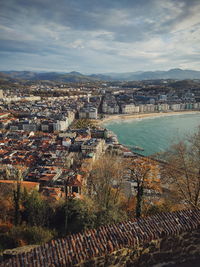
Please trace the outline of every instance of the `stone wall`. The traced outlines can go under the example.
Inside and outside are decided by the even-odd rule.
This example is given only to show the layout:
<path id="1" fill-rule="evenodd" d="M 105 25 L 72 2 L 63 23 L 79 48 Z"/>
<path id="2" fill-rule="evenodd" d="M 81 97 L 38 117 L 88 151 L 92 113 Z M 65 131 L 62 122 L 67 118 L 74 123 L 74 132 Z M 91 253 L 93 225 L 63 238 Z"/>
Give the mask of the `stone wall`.
<path id="1" fill-rule="evenodd" d="M 74 235 L 70 235 L 65 238 L 51 241 L 35 248 L 30 252 L 20 254 L 0 264 L 0 267 L 13 267 L 17 266 L 22 267 L 47 267 L 82 266 L 86 267 L 99 266 L 115 266 L 119 267 L 124 266 L 168 266 L 173 263 L 177 267 L 179 263 L 186 262 L 196 261 L 200 260 L 200 210 L 184 210 L 175 212 L 158 214 L 146 218 L 136 219 L 111 225 L 103 226 L 98 229 L 93 229 Z"/>
<path id="2" fill-rule="evenodd" d="M 140 267 L 151 266 L 169 266 L 182 267 L 183 265 L 188 267 L 193 266 L 199 266 L 200 262 L 200 229 L 195 230 L 197 231 L 186 232 L 176 236 L 166 237 L 162 239 L 153 240 L 143 245 L 136 247 L 125 248 L 114 252 L 105 256 L 99 257 L 86 262 L 74 265 L 78 267 L 95 266 L 121 267 L 125 266 L 129 267 L 136 266 Z"/>

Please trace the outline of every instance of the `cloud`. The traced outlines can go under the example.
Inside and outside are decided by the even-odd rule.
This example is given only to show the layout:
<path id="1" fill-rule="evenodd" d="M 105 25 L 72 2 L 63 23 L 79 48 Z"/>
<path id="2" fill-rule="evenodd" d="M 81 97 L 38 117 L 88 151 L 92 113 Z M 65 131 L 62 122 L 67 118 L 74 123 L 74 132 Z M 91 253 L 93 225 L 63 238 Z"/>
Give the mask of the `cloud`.
<path id="1" fill-rule="evenodd" d="M 87 72 L 128 71 L 156 69 L 167 69 L 173 67 L 180 67 L 200 69 L 200 65 L 196 59 L 199 53 L 200 29 L 200 2 L 196 0 L 181 0 L 177 1 L 171 0 L 123 0 L 108 1 L 104 0 L 61 0 L 57 1 L 51 0 L 0 0 L 0 47 L 1 56 L 0 69 L 16 68 L 25 69 L 36 68 L 45 70 L 49 69 L 61 71 L 76 69 L 78 71 Z"/>

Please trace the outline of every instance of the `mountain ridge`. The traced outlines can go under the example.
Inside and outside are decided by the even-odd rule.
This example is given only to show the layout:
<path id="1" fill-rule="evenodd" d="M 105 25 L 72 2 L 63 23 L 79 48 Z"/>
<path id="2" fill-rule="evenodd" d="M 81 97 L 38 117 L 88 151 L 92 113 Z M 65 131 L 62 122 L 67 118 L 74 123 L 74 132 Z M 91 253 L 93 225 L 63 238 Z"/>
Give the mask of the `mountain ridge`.
<path id="1" fill-rule="evenodd" d="M 67 73 L 61 72 L 63 73 L 57 72 L 44 72 L 22 71 L 0 71 L 0 79 L 19 79 L 35 81 L 44 80 L 64 82 L 78 82 L 101 81 L 138 81 L 147 80 L 170 79 L 180 80 L 191 79 L 200 79 L 200 71 L 192 70 L 184 70 L 179 68 L 175 68 L 167 71 L 147 71 L 127 72 L 121 73 L 87 74 L 83 74 L 79 72 L 73 71 Z"/>

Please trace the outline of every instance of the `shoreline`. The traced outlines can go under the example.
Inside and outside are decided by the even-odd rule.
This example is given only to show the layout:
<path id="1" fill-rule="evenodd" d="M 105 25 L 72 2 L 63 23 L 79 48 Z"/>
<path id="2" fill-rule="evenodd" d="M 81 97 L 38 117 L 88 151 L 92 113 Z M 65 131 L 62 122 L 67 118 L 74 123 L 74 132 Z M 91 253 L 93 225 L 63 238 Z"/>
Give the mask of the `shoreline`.
<path id="1" fill-rule="evenodd" d="M 177 115 L 192 114 L 196 114 L 200 113 L 200 110 L 195 111 L 193 110 L 189 111 L 181 111 L 163 112 L 146 113 L 136 114 L 123 114 L 109 115 L 106 117 L 102 119 L 97 121 L 98 126 L 99 125 L 102 125 L 110 121 L 119 120 L 123 121 L 129 119 L 141 119 L 151 117 L 161 117 Z"/>

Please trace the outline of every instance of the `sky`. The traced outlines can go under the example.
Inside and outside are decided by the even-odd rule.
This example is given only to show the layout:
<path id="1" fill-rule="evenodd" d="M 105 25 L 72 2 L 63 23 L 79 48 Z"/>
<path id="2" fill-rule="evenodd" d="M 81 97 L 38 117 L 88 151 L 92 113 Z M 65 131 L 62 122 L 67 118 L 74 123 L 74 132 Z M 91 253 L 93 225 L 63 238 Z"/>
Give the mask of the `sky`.
<path id="1" fill-rule="evenodd" d="M 140 71 L 166 70 L 176 68 L 200 70 L 200 0 L 0 0 L 0 70 L 19 70 L 64 72 L 77 71 L 87 74 L 88 73 L 129 72 Z"/>

